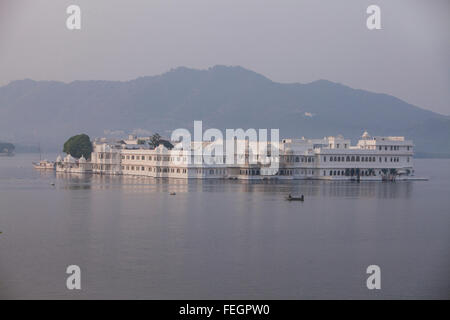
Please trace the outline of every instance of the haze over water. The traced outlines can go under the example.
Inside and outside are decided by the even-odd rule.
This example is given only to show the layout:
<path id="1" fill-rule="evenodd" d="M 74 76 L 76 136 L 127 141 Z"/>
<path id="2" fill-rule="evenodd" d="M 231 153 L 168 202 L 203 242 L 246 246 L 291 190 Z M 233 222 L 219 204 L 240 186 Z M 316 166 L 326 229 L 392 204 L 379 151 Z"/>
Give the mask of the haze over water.
<path id="1" fill-rule="evenodd" d="M 34 170 L 30 165 L 37 155 L 21 155 L 0 158 L 0 298 L 64 298 L 233 299 L 397 298 L 450 298 L 450 196 L 450 160 L 415 160 L 416 175 L 430 177 L 429 181 L 385 183 L 377 182 L 334 182 L 318 181 L 258 182 L 202 180 L 181 180 L 128 177 L 62 175 Z M 81 266 L 82 291 L 66 290 L 66 267 L 73 264 Z M 381 266 L 381 290 L 367 290 L 366 285 L 366 267 L 373 264 Z M 284 201 L 284 196 L 289 193 L 305 195 L 305 203 Z"/>

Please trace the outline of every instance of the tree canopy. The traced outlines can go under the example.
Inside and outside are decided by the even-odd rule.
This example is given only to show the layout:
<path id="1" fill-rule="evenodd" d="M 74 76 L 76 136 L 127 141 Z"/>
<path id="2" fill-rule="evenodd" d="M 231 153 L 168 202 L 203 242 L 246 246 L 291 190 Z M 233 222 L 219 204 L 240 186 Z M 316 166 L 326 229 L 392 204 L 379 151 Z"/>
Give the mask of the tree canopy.
<path id="1" fill-rule="evenodd" d="M 157 133 L 155 133 L 155 134 L 151 136 L 149 143 L 149 144 L 151 148 L 155 148 L 160 144 L 161 136 Z"/>
<path id="2" fill-rule="evenodd" d="M 151 136 L 150 140 L 148 143 L 150 147 L 151 148 L 153 149 L 157 147 L 161 144 L 165 146 L 168 149 L 172 149 L 173 147 L 173 146 L 169 141 L 162 139 L 160 135 L 157 133 L 155 133 L 155 134 Z"/>
<path id="3" fill-rule="evenodd" d="M 9 143 L 0 142 L 0 153 L 9 153 L 13 152 L 15 148 L 13 144 Z"/>
<path id="4" fill-rule="evenodd" d="M 70 137 L 64 144 L 63 152 L 67 153 L 76 158 L 81 158 L 82 155 L 84 158 L 89 159 L 93 150 L 92 144 L 88 135 L 84 134 L 81 134 Z"/>

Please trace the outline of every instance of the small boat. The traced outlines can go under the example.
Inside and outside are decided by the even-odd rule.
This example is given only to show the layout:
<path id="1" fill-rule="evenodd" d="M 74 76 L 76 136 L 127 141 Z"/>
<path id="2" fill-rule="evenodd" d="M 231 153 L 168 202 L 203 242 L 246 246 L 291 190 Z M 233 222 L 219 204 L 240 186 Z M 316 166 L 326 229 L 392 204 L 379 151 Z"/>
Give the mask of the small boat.
<path id="1" fill-rule="evenodd" d="M 174 192 L 170 192 L 169 195 L 176 195 L 176 193 Z"/>
<path id="2" fill-rule="evenodd" d="M 55 169 L 55 164 L 46 160 L 43 161 L 35 162 L 33 162 L 33 165 L 35 169 L 53 170 Z"/>
<path id="3" fill-rule="evenodd" d="M 51 162 L 47 160 L 42 160 L 42 155 L 41 151 L 40 144 L 39 142 L 39 150 L 40 158 L 39 162 L 34 162 L 32 163 L 34 168 L 36 169 L 51 170 L 55 170 L 56 166 L 54 162 Z"/>
<path id="4" fill-rule="evenodd" d="M 293 196 L 291 196 L 290 194 L 284 198 L 288 201 L 304 201 L 304 195 L 298 196 L 299 197 Z"/>

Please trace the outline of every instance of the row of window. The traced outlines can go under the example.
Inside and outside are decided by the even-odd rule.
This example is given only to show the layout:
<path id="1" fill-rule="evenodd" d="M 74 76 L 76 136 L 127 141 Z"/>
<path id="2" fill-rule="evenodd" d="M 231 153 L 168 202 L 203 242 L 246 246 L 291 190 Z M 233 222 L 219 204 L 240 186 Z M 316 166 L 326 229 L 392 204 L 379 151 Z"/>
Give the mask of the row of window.
<path id="1" fill-rule="evenodd" d="M 340 148 L 340 144 L 338 142 L 336 145 L 337 150 L 338 149 Z M 333 148 L 333 144 L 331 142 L 329 145 L 329 148 Z M 346 144 L 344 144 L 344 149 L 347 149 L 348 145 Z M 320 146 L 316 146 L 319 148 L 320 148 Z M 315 148 L 317 147 L 315 146 L 314 146 Z"/>
<path id="2" fill-rule="evenodd" d="M 290 169 L 280 169 L 277 173 L 277 175 L 282 176 L 286 176 L 299 175 L 312 175 L 314 174 L 314 170 L 304 170 L 294 169 L 296 170 Z"/>
<path id="3" fill-rule="evenodd" d="M 121 166 L 122 170 L 133 171 L 145 171 L 152 172 L 173 173 L 183 173 L 183 174 L 187 173 L 187 169 L 185 168 L 179 168 L 159 167 L 155 167 L 135 166 Z M 196 173 L 199 174 L 220 175 L 222 175 L 226 174 L 226 169 L 196 169 Z"/>
<path id="4" fill-rule="evenodd" d="M 380 151 L 384 149 L 386 152 L 389 148 L 392 151 L 396 150 L 396 151 L 400 150 L 400 146 L 379 146 L 379 149 Z M 406 147 L 408 151 L 410 150 L 410 146 L 408 146 Z"/>
<path id="5" fill-rule="evenodd" d="M 145 160 L 152 161 L 176 161 L 182 161 L 180 160 L 186 161 L 186 157 L 182 157 L 162 156 L 156 156 L 132 155 L 122 155 L 122 160 L 132 160 L 141 161 Z"/>
<path id="6" fill-rule="evenodd" d="M 345 156 L 347 157 L 341 156 L 330 156 L 329 158 L 329 162 L 374 162 L 376 161 L 376 157 L 372 156 Z M 400 157 L 390 157 L 390 162 L 400 162 Z M 383 157 L 379 157 L 379 162 L 383 162 Z M 388 157 L 384 157 L 384 162 L 388 162 Z M 325 156 L 324 155 L 323 160 L 325 162 L 327 161 L 327 157 Z M 411 158 L 407 157 L 407 162 L 409 162 Z"/>
<path id="7" fill-rule="evenodd" d="M 135 166 L 121 166 L 122 171 L 123 170 L 132 171 L 144 171 L 153 172 L 172 173 L 186 173 L 188 169 L 182 168 L 177 168 L 159 167 L 155 167 Z"/>
<path id="8" fill-rule="evenodd" d="M 182 161 L 186 162 L 186 157 L 159 156 L 130 155 L 122 155 L 122 160 L 127 160 L 146 161 L 144 160 L 153 161 L 175 161 L 179 162 Z M 327 160 L 327 155 L 323 157 L 323 162 L 341 162 L 376 162 L 376 156 L 329 156 Z M 280 160 L 284 160 L 286 162 L 292 162 L 313 163 L 315 162 L 314 157 L 285 156 L 280 156 Z M 99 159 L 114 159 L 116 154 L 106 153 L 98 153 Z M 397 162 L 401 161 L 399 157 L 390 157 L 389 160 L 391 162 Z M 379 162 L 383 162 L 383 157 L 379 157 Z M 388 157 L 384 157 L 384 162 L 388 162 Z M 411 158 L 407 157 L 407 162 L 409 162 Z"/>
<path id="9" fill-rule="evenodd" d="M 313 163 L 314 161 L 314 157 L 309 157 L 301 156 L 303 157 L 295 156 L 280 156 L 280 161 L 290 162 L 294 162 L 295 159 L 295 162 L 309 163 Z"/>
<path id="10" fill-rule="evenodd" d="M 374 162 L 376 161 L 376 157 L 372 157 L 366 156 L 367 157 L 361 156 L 345 156 L 347 157 L 341 156 L 330 156 L 329 159 L 330 162 Z M 327 160 L 327 158 L 325 155 L 323 158 L 324 162 L 328 161 Z"/>
<path id="11" fill-rule="evenodd" d="M 364 176 L 375 176 L 376 174 L 374 170 L 361 170 L 349 169 L 345 169 L 347 170 L 330 170 L 329 172 L 329 176 L 353 176 L 358 174 L 358 171 L 359 171 L 359 175 Z M 323 172 L 323 176 L 325 176 L 327 175 L 327 171 L 324 170 Z"/>
<path id="12" fill-rule="evenodd" d="M 186 157 L 159 156 L 155 156 L 133 155 L 122 155 L 121 158 L 123 160 L 127 160 L 146 161 L 144 160 L 153 161 L 175 161 L 173 160 L 179 161 L 181 160 L 186 161 Z M 288 156 L 280 156 L 280 161 L 293 162 L 305 162 L 309 163 L 314 162 L 314 157 L 310 157 Z M 110 159 L 108 152 L 104 155 L 99 152 L 99 159 Z M 194 160 L 199 160 L 201 157 L 194 157 Z M 226 157 L 223 157 L 224 164 L 226 160 Z M 246 159 L 250 158 L 246 154 Z M 255 159 L 258 160 L 258 156 L 255 157 Z M 241 155 L 240 158 L 244 158 Z"/>
<path id="13" fill-rule="evenodd" d="M 260 170 L 258 169 L 249 169 L 247 170 L 240 170 L 240 175 L 248 175 L 252 176 L 256 175 L 260 175 Z"/>
<path id="14" fill-rule="evenodd" d="M 358 169 L 353 168 L 349 169 L 329 170 L 323 170 L 323 176 L 327 176 L 327 174 L 330 176 L 358 176 L 356 175 L 364 176 L 376 176 L 376 170 L 372 169 Z M 315 170 L 302 170 L 282 169 L 276 174 L 282 176 L 290 176 L 294 174 L 297 175 L 300 173 L 302 175 L 313 175 Z M 381 170 L 378 170 L 378 173 L 381 174 Z"/>
<path id="15" fill-rule="evenodd" d="M 116 153 L 104 152 L 106 153 L 100 152 L 98 153 L 96 154 L 98 154 L 98 158 L 101 159 L 116 159 Z"/>
<path id="16" fill-rule="evenodd" d="M 199 174 L 219 175 L 223 175 L 226 174 L 226 169 L 196 169 L 196 173 Z"/>
<path id="17" fill-rule="evenodd" d="M 121 170 L 133 171 L 163 173 L 171 173 L 186 174 L 188 169 L 184 168 L 157 167 L 135 166 L 121 166 Z M 364 176 L 376 176 L 376 173 L 374 169 L 357 169 L 353 168 L 350 169 L 323 170 L 323 176 L 344 176 L 353 176 L 357 175 Z M 304 175 L 313 175 L 315 170 L 284 169 L 280 169 L 277 174 L 280 176 Z M 196 174 L 217 175 L 223 175 L 227 173 L 227 169 L 196 169 Z M 242 169 L 238 172 L 242 175 L 257 176 L 261 174 L 260 169 Z M 94 169 L 108 170 L 111 169 L 109 165 L 94 165 Z"/>

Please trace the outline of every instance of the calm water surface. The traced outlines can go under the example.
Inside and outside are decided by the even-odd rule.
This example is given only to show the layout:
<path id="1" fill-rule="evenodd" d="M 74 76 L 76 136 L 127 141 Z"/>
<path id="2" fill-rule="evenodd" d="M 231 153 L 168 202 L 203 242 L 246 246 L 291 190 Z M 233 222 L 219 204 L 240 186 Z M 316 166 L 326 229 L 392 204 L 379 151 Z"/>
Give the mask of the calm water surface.
<path id="1" fill-rule="evenodd" d="M 18 155 L 12 158 L 0 157 L 0 284 L 0 298 L 64 298 L 231 299 L 402 298 L 450 298 L 450 160 L 416 160 L 416 173 L 429 177 L 429 181 L 387 183 L 375 182 L 347 182 L 297 181 L 274 184 L 266 182 L 161 180 L 149 178 L 60 175 L 32 170 L 31 163 L 37 155 Z M 66 289 L 66 267 L 73 264 L 80 265 L 82 272 L 82 290 L 75 292 Z M 366 287 L 366 267 L 372 264 L 380 265 L 382 274 L 382 290 L 369 291 Z M 307 199 L 304 203 L 283 201 L 287 193 L 303 193 Z"/>

